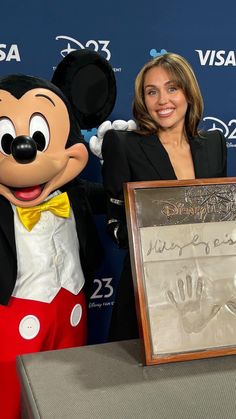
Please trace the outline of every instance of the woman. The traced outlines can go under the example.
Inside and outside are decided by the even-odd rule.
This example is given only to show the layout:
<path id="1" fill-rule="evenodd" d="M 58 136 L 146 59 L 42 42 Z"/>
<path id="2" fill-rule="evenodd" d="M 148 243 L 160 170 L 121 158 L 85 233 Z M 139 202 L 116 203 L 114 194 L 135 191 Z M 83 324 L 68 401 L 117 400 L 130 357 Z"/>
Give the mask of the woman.
<path id="1" fill-rule="evenodd" d="M 225 177 L 227 160 L 225 139 L 221 132 L 217 131 L 200 132 L 198 127 L 203 113 L 203 99 L 194 73 L 188 62 L 182 57 L 173 53 L 167 53 L 148 62 L 137 75 L 135 83 L 135 92 L 133 106 L 133 114 L 138 129 L 134 131 L 123 131 L 109 130 L 104 137 L 102 148 L 102 154 L 104 162 L 102 168 L 104 184 L 108 200 L 108 232 L 121 248 L 128 248 L 128 239 L 126 225 L 123 191 L 124 182 L 159 180 L 185 179 Z M 138 338 L 138 332 L 129 255 L 127 254 L 119 284 L 111 323 L 110 340 L 118 340 L 134 338 Z"/>

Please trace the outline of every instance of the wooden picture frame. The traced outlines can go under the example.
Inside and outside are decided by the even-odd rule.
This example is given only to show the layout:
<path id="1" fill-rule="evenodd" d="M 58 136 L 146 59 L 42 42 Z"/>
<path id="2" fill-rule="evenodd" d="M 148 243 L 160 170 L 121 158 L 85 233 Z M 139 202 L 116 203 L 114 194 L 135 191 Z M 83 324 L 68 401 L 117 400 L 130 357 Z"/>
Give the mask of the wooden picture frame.
<path id="1" fill-rule="evenodd" d="M 196 180 L 135 182 L 124 183 L 125 202 L 132 270 L 137 314 L 141 338 L 144 344 L 144 363 L 148 365 L 236 354 L 236 178 L 197 179 Z"/>

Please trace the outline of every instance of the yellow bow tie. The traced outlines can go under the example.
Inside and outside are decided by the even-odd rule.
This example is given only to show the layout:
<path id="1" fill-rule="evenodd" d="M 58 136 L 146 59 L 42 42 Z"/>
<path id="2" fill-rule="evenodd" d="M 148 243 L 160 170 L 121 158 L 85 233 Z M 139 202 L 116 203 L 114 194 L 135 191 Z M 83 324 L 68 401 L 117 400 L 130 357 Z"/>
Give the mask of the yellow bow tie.
<path id="1" fill-rule="evenodd" d="M 64 192 L 37 206 L 25 208 L 17 207 L 17 212 L 20 220 L 27 230 L 30 231 L 39 220 L 41 216 L 41 211 L 50 211 L 54 214 L 60 217 L 67 218 L 70 216 L 70 204 L 68 196 L 66 192 Z"/>

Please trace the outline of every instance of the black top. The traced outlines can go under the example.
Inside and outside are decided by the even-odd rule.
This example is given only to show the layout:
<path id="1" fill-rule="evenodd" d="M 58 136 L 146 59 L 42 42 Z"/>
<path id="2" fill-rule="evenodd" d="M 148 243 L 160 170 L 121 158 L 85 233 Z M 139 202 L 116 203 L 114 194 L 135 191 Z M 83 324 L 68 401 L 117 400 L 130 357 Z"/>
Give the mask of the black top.
<path id="1" fill-rule="evenodd" d="M 168 154 L 158 137 L 154 135 L 144 136 L 131 131 L 127 131 L 109 130 L 106 134 L 103 141 L 102 152 L 104 162 L 102 170 L 104 186 L 107 194 L 107 202 L 108 220 L 116 220 L 121 224 L 125 223 L 123 187 L 124 182 L 162 180 L 173 180 L 177 179 L 169 158 Z M 189 139 L 195 174 L 195 178 L 217 178 L 226 176 L 227 160 L 227 151 L 225 138 L 219 130 L 203 132 L 200 136 Z M 116 223 L 111 223 L 114 229 Z"/>
<path id="2" fill-rule="evenodd" d="M 123 183 L 128 182 L 162 180 L 173 180 L 177 179 L 169 157 L 159 138 L 154 135 L 144 136 L 132 131 L 109 130 L 104 137 L 102 151 L 104 161 L 102 171 L 104 184 L 107 197 L 108 232 L 120 248 L 128 248 L 128 237 L 126 224 L 123 189 Z M 212 178 L 227 177 L 227 151 L 225 138 L 219 130 L 204 132 L 199 136 L 192 138 L 189 141 L 196 178 Z M 138 331 L 134 298 L 132 278 L 129 256 L 127 254 L 119 283 L 112 317 L 109 340 L 124 340 L 138 337 Z"/>

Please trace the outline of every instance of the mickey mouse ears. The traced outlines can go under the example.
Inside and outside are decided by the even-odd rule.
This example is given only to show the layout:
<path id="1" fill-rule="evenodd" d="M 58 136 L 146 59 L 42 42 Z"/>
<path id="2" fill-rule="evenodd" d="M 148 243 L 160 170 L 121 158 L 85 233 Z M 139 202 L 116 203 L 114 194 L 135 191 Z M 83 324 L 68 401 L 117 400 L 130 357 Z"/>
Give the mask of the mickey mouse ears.
<path id="1" fill-rule="evenodd" d="M 52 83 L 61 89 L 70 102 L 73 112 L 79 124 L 81 129 L 90 129 L 96 127 L 106 120 L 109 115 L 112 111 L 116 100 L 116 83 L 114 73 L 108 61 L 95 52 L 88 50 L 78 50 L 70 53 L 59 63 L 55 71 L 52 79 Z"/>

